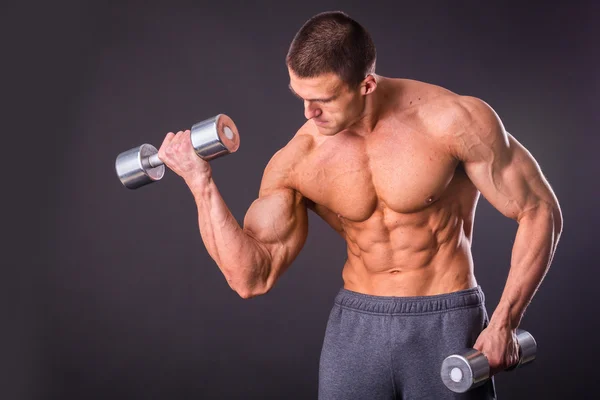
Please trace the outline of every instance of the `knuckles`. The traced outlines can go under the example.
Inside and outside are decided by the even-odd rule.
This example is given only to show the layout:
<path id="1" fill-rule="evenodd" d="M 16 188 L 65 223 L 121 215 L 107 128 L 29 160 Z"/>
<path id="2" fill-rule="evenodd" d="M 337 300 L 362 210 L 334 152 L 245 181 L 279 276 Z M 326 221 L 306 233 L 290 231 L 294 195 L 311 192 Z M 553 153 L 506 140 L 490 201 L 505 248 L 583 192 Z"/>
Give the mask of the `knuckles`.
<path id="1" fill-rule="evenodd" d="M 190 129 L 183 131 L 176 131 L 178 133 L 168 132 L 161 146 L 158 151 L 158 156 L 168 167 L 174 167 L 178 162 L 178 160 L 182 160 L 185 155 L 191 151 Z"/>

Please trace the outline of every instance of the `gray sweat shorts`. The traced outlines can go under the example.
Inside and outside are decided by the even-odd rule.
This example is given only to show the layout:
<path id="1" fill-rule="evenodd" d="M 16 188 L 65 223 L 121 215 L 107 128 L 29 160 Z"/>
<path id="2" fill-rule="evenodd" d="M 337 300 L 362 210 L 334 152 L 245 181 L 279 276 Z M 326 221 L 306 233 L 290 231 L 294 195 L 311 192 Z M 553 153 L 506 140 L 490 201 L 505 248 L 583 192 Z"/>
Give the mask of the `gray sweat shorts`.
<path id="1" fill-rule="evenodd" d="M 479 286 L 474 288 L 446 294 L 416 297 L 398 297 L 374 296 L 357 293 L 342 288 L 337 295 L 327 325 L 320 361 L 318 399 L 326 400 L 433 399 L 496 399 L 494 382 L 491 378 L 486 384 L 462 394 L 451 392 L 443 383 L 440 376 L 441 365 L 445 357 L 473 346 L 480 332 L 487 326 L 488 320 L 483 292 Z"/>

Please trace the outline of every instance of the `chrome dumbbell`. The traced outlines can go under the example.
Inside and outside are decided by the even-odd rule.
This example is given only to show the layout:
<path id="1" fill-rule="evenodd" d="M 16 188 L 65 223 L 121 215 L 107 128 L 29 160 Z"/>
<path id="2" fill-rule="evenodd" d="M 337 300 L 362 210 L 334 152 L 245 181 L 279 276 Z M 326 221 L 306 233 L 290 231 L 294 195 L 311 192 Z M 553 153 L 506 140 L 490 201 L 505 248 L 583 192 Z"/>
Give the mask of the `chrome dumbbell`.
<path id="1" fill-rule="evenodd" d="M 458 393 L 463 393 L 469 390 L 484 384 L 490 378 L 490 367 L 487 359 L 480 351 L 473 349 L 469 349 L 462 353 L 451 355 L 445 358 L 442 364 L 441 371 L 441 377 L 444 384 L 452 391 Z M 519 362 L 506 370 L 511 370 L 526 364 L 530 363 L 535 359 L 537 350 L 537 345 L 535 340 L 531 334 L 525 330 L 517 329 L 516 334 L 516 338 L 519 349 Z"/>
<path id="2" fill-rule="evenodd" d="M 240 143 L 238 131 L 232 119 L 223 113 L 195 124 L 191 127 L 191 141 L 197 155 L 203 159 L 209 161 L 227 154 L 237 151 Z M 158 150 L 150 144 L 142 144 L 142 145 L 119 154 L 116 159 L 115 166 L 116 172 L 123 185 L 130 189 L 135 189 L 162 179 L 165 171 L 164 163 L 158 157 Z"/>

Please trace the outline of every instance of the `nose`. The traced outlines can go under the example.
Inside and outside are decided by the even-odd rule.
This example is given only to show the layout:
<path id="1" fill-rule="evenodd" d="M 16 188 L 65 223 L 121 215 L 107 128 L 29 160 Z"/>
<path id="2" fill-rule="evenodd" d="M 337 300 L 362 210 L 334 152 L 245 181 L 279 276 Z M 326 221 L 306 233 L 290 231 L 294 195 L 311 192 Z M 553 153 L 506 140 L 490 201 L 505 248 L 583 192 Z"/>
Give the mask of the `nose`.
<path id="1" fill-rule="evenodd" d="M 322 112 L 320 108 L 314 103 L 308 102 L 310 101 L 305 101 L 304 104 L 305 111 L 305 115 L 306 119 L 309 119 L 320 116 Z"/>

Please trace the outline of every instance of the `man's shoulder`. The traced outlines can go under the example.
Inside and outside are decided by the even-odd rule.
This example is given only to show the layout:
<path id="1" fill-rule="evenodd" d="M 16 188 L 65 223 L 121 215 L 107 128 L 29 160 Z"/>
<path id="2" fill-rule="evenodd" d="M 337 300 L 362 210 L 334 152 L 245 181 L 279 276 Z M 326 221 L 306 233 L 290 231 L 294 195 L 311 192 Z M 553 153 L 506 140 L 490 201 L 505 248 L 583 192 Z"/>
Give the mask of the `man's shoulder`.
<path id="1" fill-rule="evenodd" d="M 289 141 L 273 155 L 272 160 L 273 161 L 279 164 L 286 164 L 288 165 L 295 164 L 308 154 L 315 146 L 315 136 L 307 122 L 307 123 L 302 126 Z"/>
<path id="2" fill-rule="evenodd" d="M 476 97 L 449 93 L 433 97 L 417 111 L 419 126 L 423 127 L 423 131 L 439 143 L 456 158 L 463 159 L 462 155 L 468 149 L 479 145 L 491 137 L 495 137 L 497 132 L 503 131 L 502 123 L 493 109 L 484 101 Z"/>
<path id="3" fill-rule="evenodd" d="M 473 96 L 460 94 L 440 85 L 434 83 L 404 78 L 386 78 L 397 88 L 396 92 L 403 97 L 404 101 L 408 102 L 408 106 L 419 107 L 423 106 L 432 108 L 438 111 L 453 112 L 469 111 L 482 105 L 487 105 L 480 99 Z"/>
<path id="4" fill-rule="evenodd" d="M 419 124 L 428 126 L 442 115 L 457 113 L 461 111 L 460 105 L 462 96 L 448 89 L 436 84 L 411 79 L 401 78 L 386 78 L 387 82 L 387 86 L 391 88 L 391 94 L 388 98 L 390 102 L 389 104 L 396 114 L 401 114 Z"/>
<path id="5" fill-rule="evenodd" d="M 315 146 L 314 136 L 308 128 L 303 125 L 297 132 L 287 143 L 287 144 L 274 153 L 267 165 L 265 169 L 264 178 L 268 181 L 277 185 L 297 190 L 296 179 L 295 175 L 298 169 L 298 165 L 311 151 Z"/>
<path id="6" fill-rule="evenodd" d="M 457 142 L 464 142 L 470 136 L 481 134 L 489 127 L 497 126 L 499 118 L 492 108 L 483 100 L 474 96 L 459 94 L 435 84 L 409 79 L 391 79 L 392 85 L 397 85 L 400 95 L 397 106 L 398 113 L 404 116 L 404 120 L 422 133 L 431 137 L 448 148 L 454 148 Z"/>
<path id="7" fill-rule="evenodd" d="M 392 96 L 399 100 L 407 106 L 418 106 L 424 104 L 426 104 L 434 99 L 441 97 L 451 98 L 458 95 L 450 90 L 434 83 L 405 78 L 398 78 L 384 77 L 385 81 L 384 84 L 392 89 Z"/>
<path id="8" fill-rule="evenodd" d="M 471 124 L 475 120 L 479 121 L 496 117 L 495 113 L 487 103 L 477 97 L 457 94 L 449 91 L 447 92 L 439 91 L 427 99 L 419 108 L 418 115 L 425 125 L 437 132 L 441 134 L 452 134 L 464 127 Z"/>

